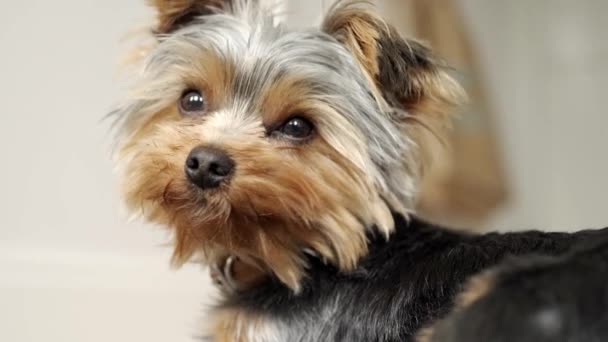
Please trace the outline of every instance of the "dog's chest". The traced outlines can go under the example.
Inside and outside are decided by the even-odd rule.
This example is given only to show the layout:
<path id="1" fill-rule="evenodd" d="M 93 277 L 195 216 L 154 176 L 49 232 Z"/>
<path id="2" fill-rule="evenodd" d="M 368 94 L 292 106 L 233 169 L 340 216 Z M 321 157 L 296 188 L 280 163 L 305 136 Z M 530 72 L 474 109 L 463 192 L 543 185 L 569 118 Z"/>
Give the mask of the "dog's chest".
<path id="1" fill-rule="evenodd" d="M 393 330 L 397 327 L 387 327 L 393 323 L 389 317 L 370 317 L 377 314 L 365 309 L 365 298 L 360 298 L 354 303 L 350 303 L 351 307 L 346 306 L 347 302 L 336 297 L 323 303 L 323 305 L 308 309 L 304 309 L 294 306 L 294 310 L 285 314 L 253 313 L 249 310 L 229 309 L 223 310 L 218 316 L 219 320 L 214 331 L 214 341 L 223 342 L 304 342 L 347 341 L 351 342 L 362 341 L 375 341 L 378 336 L 385 335 L 376 328 Z M 387 337 L 380 341 L 398 341 Z M 377 321 L 382 323 L 382 327 L 377 326 Z M 359 315 L 353 315 L 356 311 Z M 376 324 L 368 324 L 375 321 Z"/>

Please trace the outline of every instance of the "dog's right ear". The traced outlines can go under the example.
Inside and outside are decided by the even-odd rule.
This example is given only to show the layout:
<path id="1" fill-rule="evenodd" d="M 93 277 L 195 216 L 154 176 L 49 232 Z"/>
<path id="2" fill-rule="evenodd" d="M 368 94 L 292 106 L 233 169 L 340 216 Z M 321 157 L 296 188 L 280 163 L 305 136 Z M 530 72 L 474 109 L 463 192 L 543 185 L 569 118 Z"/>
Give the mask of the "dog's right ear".
<path id="1" fill-rule="evenodd" d="M 441 120 L 466 98 L 461 87 L 448 73 L 448 69 L 440 59 L 436 58 L 430 49 L 417 41 L 401 37 L 396 30 L 381 18 L 370 1 L 358 0 L 343 0 L 336 3 L 324 21 L 322 30 L 335 38 L 353 53 L 354 57 L 371 78 L 386 101 L 396 107 L 400 107 L 416 117 L 418 122 L 423 121 L 433 116 Z"/>
<path id="2" fill-rule="evenodd" d="M 157 9 L 157 16 L 158 20 L 155 33 L 164 34 L 170 33 L 191 23 L 199 17 L 217 12 L 228 12 L 232 9 L 233 3 L 238 0 L 148 0 L 150 4 Z"/>

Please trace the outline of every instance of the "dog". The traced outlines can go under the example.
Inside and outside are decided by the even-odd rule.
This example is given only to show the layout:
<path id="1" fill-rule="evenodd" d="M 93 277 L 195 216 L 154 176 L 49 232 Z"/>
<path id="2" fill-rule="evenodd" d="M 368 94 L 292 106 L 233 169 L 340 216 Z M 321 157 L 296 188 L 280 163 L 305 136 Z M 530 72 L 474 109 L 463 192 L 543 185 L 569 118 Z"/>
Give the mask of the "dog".
<path id="1" fill-rule="evenodd" d="M 465 97 L 449 68 L 422 43 L 403 38 L 364 1 L 340 1 L 331 8 L 318 29 L 290 30 L 261 3 L 253 0 L 151 0 L 157 14 L 153 45 L 147 49 L 129 96 L 114 110 L 118 128 L 118 159 L 123 171 L 125 201 L 130 210 L 153 222 L 170 228 L 174 238 L 173 263 L 178 266 L 193 259 L 212 266 L 214 277 L 224 291 L 224 299 L 214 308 L 208 337 L 215 341 L 261 342 L 266 341 L 408 341 L 441 338 L 450 313 L 464 315 L 467 307 L 454 304 L 467 293 L 469 277 L 500 264 L 508 256 L 534 253 L 557 257 L 570 252 L 574 247 L 607 235 L 607 230 L 585 231 L 574 234 L 529 232 L 525 233 L 474 235 L 458 233 L 419 220 L 414 213 L 416 193 L 423 169 L 421 137 L 449 126 L 450 116 Z"/>

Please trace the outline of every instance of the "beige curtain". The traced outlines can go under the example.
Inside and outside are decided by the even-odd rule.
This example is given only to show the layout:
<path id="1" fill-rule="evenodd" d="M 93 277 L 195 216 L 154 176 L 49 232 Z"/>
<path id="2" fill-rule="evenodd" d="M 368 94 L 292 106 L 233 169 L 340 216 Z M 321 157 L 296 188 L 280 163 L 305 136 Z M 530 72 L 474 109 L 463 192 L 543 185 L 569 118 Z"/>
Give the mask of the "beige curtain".
<path id="1" fill-rule="evenodd" d="M 432 156 L 428 156 L 433 162 L 425 174 L 418 209 L 422 216 L 433 221 L 469 227 L 480 227 L 495 209 L 504 203 L 507 197 L 507 182 L 503 171 L 501 155 L 493 129 L 492 110 L 484 90 L 482 79 L 476 60 L 474 48 L 455 4 L 453 0 L 386 0 L 377 2 L 391 22 L 405 34 L 428 42 L 439 55 L 447 60 L 456 70 L 455 75 L 459 78 L 469 94 L 470 101 L 456 121 L 454 128 L 446 138 L 444 146 L 433 139 L 423 142 Z"/>

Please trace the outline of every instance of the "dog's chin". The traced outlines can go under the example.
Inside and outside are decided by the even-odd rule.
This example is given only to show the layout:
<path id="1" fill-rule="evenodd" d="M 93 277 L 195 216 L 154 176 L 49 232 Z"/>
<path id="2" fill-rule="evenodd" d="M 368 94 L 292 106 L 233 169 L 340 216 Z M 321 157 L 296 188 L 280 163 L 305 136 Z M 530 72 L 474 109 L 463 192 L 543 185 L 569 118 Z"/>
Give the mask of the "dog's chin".
<path id="1" fill-rule="evenodd" d="M 148 219 L 170 227 L 175 235 L 173 260 L 174 266 L 180 266 L 191 259 L 210 265 L 220 264 L 229 256 L 235 256 L 253 266 L 268 273 L 272 273 L 291 288 L 297 289 L 305 265 L 300 253 L 304 242 L 296 241 L 297 237 L 289 233 L 295 224 L 274 212 L 259 212 L 259 205 L 253 202 L 246 204 L 240 202 L 237 206 L 231 202 L 231 192 L 230 185 L 226 184 L 214 189 L 201 190 L 180 179 L 167 182 L 160 195 L 154 196 L 160 200 L 153 202 L 149 201 Z M 299 226 L 300 231 L 309 230 Z"/>
<path id="2" fill-rule="evenodd" d="M 179 180 L 167 184 L 163 190 L 162 201 L 155 212 L 163 212 L 154 219 L 172 228 L 175 236 L 173 262 L 177 267 L 192 259 L 211 265 L 218 265 L 228 256 L 234 256 L 258 269 L 273 275 L 295 292 L 299 291 L 307 266 L 308 252 L 313 251 L 325 260 L 345 270 L 354 268 L 358 259 L 366 253 L 365 227 L 351 214 L 346 209 L 334 208 L 335 212 L 319 213 L 319 218 L 306 218 L 284 214 L 288 212 L 275 203 L 272 211 L 266 198 L 261 204 L 256 201 L 260 198 L 242 193 L 235 195 L 227 185 L 208 191 L 197 190 Z M 336 227 L 326 226 L 329 221 Z M 344 225 L 341 229 L 339 219 Z"/>

